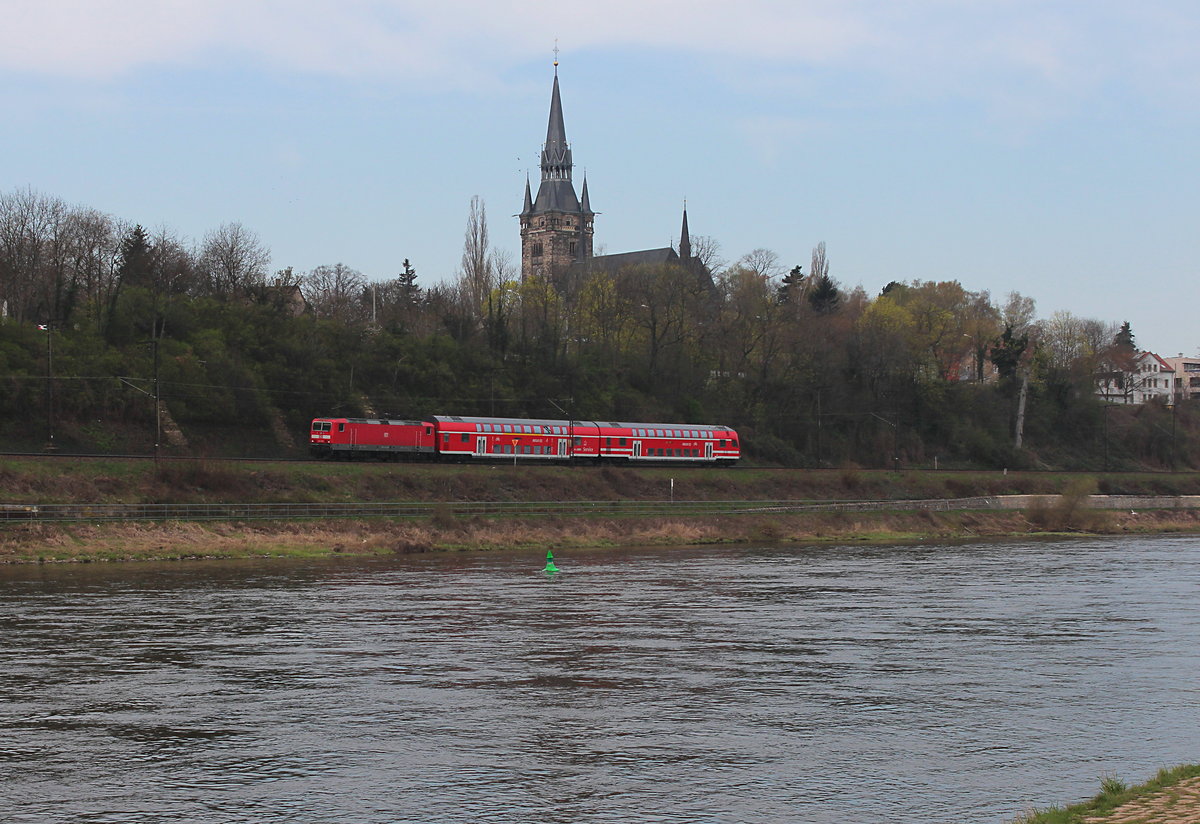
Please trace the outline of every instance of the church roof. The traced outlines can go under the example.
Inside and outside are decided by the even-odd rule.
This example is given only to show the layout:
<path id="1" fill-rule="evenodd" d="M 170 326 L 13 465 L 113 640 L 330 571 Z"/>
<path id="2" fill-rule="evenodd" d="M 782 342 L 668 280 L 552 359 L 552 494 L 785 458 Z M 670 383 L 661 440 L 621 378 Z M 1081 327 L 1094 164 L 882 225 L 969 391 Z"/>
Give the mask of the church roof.
<path id="1" fill-rule="evenodd" d="M 547 180 L 543 179 L 539 188 L 536 199 L 533 204 L 532 215 L 551 211 L 578 213 L 582 210 L 570 179 L 559 179 Z"/>
<path id="2" fill-rule="evenodd" d="M 661 248 L 606 255 L 594 256 L 584 260 L 578 261 L 572 265 L 572 270 L 587 272 L 604 271 L 615 274 L 627 266 L 648 265 L 656 265 L 680 262 L 680 258 L 670 246 Z"/>

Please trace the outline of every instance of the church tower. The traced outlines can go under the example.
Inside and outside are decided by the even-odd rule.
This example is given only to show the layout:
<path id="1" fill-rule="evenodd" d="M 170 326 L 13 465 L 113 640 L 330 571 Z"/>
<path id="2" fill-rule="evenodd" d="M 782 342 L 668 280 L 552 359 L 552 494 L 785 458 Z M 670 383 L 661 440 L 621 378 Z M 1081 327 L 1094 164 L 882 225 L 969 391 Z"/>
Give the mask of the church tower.
<path id="1" fill-rule="evenodd" d="M 521 231 L 521 278 L 541 275 L 561 289 L 566 286 L 566 277 L 572 264 L 592 257 L 594 213 L 591 209 L 586 178 L 583 182 L 581 198 L 576 196 L 572 181 L 572 153 L 566 139 L 557 72 L 558 62 L 554 61 L 555 70 L 547 134 L 540 161 L 541 180 L 536 199 L 532 196 L 530 182 L 526 181 L 524 204 L 519 216 Z"/>

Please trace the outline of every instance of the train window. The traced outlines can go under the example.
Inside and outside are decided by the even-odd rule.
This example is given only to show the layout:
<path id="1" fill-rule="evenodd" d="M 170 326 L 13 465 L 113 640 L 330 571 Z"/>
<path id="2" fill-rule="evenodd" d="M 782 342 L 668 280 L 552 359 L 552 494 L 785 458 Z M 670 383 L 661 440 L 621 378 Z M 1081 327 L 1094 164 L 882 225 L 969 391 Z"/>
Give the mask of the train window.
<path id="1" fill-rule="evenodd" d="M 444 445 L 449 443 L 450 434 L 448 433 L 443 433 L 443 441 Z"/>
<path id="2" fill-rule="evenodd" d="M 469 434 L 464 432 L 460 435 L 460 439 L 462 443 L 469 443 Z"/>
<path id="3" fill-rule="evenodd" d="M 577 436 L 573 438 L 573 445 L 576 446 L 580 446 L 582 443 L 582 438 L 578 436 Z"/>
<path id="4" fill-rule="evenodd" d="M 621 437 L 620 439 L 619 437 L 619 446 L 623 447 L 627 445 L 627 440 L 625 437 Z"/>
<path id="5" fill-rule="evenodd" d="M 719 448 L 725 448 L 726 443 L 724 439 L 720 439 L 718 443 L 719 444 Z"/>
<path id="6" fill-rule="evenodd" d="M 611 448 L 612 446 L 612 438 L 607 436 L 606 441 L 606 447 Z"/>
<path id="7" fill-rule="evenodd" d="M 737 448 L 738 444 L 736 440 L 731 440 L 730 443 L 732 448 Z"/>
<path id="8" fill-rule="evenodd" d="M 426 427 L 425 435 L 431 435 L 432 433 L 432 427 Z"/>
<path id="9" fill-rule="evenodd" d="M 339 423 L 338 428 L 338 432 L 344 432 L 345 430 L 345 423 Z"/>

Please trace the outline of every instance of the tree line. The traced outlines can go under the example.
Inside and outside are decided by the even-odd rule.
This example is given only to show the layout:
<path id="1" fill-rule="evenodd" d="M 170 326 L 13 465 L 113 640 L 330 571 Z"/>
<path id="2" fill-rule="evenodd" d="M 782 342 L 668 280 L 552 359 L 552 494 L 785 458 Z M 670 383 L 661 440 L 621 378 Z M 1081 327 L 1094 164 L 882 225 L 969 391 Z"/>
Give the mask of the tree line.
<path id="1" fill-rule="evenodd" d="M 754 458 L 798 466 L 1163 467 L 1191 465 L 1196 459 L 1188 407 L 1108 410 L 1093 395 L 1096 372 L 1128 360 L 1133 330 L 1061 311 L 1039 320 L 1033 299 L 1013 292 L 998 300 L 953 281 L 888 282 L 875 294 L 837 281 L 823 242 L 802 265 L 787 265 L 761 247 L 727 262 L 712 237 L 692 238 L 706 266 L 644 265 L 583 274 L 572 280 L 521 279 L 511 257 L 491 245 L 484 203 L 471 202 L 459 268 L 431 285 L 420 284 L 415 266 L 405 258 L 390 277 L 375 280 L 340 262 L 297 273 L 290 267 L 270 271 L 271 253 L 254 232 L 237 223 L 222 224 L 195 243 L 28 190 L 0 194 L 0 408 L 8 441 L 33 445 L 57 428 L 59 446 L 118 450 L 144 447 L 156 393 L 170 418 L 189 439 L 187 448 L 270 455 L 303 447 L 309 418 L 320 415 L 419 417 L 440 413 L 722 423 L 737 427 Z"/>

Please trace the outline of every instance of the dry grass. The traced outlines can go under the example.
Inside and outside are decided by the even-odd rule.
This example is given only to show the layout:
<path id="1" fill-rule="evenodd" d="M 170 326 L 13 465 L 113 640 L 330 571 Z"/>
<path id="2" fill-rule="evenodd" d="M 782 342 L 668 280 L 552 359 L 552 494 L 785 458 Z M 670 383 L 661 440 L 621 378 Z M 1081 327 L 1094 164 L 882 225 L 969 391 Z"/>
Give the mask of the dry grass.
<path id="1" fill-rule="evenodd" d="M 19 524 L 0 529 L 0 563 L 239 557 L 351 554 L 388 555 L 450 550 L 490 550 L 557 547 L 793 543 L 897 542 L 921 540 L 957 540 L 1030 534 L 1031 524 L 1021 512 L 896 512 L 888 513 L 832 513 L 719 516 L 690 518 L 488 518 L 370 519 L 362 520 L 80 524 Z M 1159 511 L 1110 516 L 1098 533 L 1200 531 L 1200 513 L 1188 511 Z"/>

